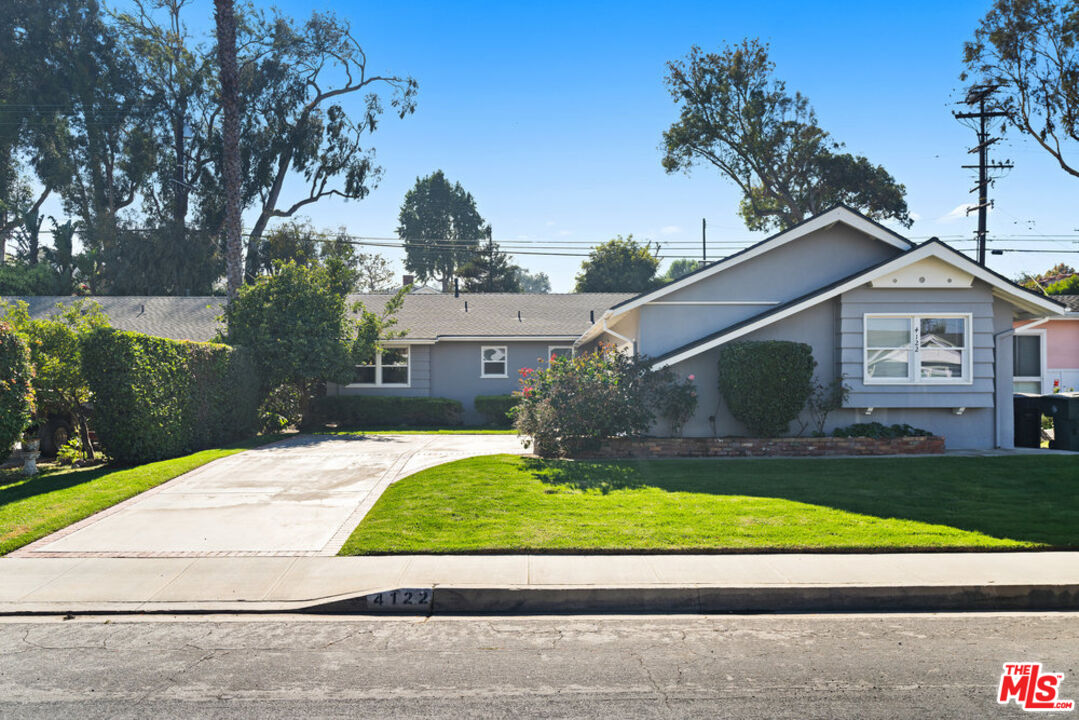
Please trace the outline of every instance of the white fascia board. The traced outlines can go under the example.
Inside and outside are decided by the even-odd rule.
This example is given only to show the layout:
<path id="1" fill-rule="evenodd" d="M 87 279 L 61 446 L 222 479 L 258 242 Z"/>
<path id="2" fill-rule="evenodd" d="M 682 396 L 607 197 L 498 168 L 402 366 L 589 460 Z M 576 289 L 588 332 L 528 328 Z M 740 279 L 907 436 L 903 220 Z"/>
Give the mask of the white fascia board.
<path id="1" fill-rule="evenodd" d="M 735 254 L 703 270 L 668 284 L 619 307 L 606 311 L 614 316 L 623 314 L 662 297 L 782 246 L 797 239 L 840 222 L 905 252 L 913 247 L 913 243 L 844 207 L 837 207 L 776 235 L 743 252 Z"/>
<path id="2" fill-rule="evenodd" d="M 928 257 L 936 257 L 974 275 L 993 287 L 994 295 L 1025 308 L 1038 307 L 1057 318 L 1065 313 L 1056 303 L 1033 296 L 1026 297 L 1006 282 L 956 251 L 946 252 L 942 243 L 923 246 L 898 257 L 874 270 L 855 277 L 845 283 L 774 314 L 720 336 L 659 362 L 654 366 L 661 369 L 678 363 L 798 313 L 808 308 L 866 284 L 876 278 Z"/>
<path id="3" fill-rule="evenodd" d="M 503 342 L 558 341 L 559 342 L 565 341 L 572 342 L 578 339 L 578 335 L 511 335 L 509 336 L 503 335 L 501 336 L 439 336 L 436 341 L 443 342 L 453 342 L 457 341 L 480 342 L 492 341 Z"/>

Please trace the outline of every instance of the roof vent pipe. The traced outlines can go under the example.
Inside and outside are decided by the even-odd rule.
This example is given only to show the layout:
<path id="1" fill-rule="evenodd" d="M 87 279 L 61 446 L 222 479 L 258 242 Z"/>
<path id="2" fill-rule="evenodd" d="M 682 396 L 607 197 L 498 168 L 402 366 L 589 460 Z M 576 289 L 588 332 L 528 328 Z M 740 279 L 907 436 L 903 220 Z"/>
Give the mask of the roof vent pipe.
<path id="1" fill-rule="evenodd" d="M 594 310 L 590 310 L 590 323 L 594 324 L 595 321 L 594 316 Z"/>
<path id="2" fill-rule="evenodd" d="M 459 297 L 459 280 L 458 278 L 454 278 L 454 297 L 457 298 Z"/>
<path id="3" fill-rule="evenodd" d="M 519 310 L 517 314 L 518 318 L 518 320 L 520 323 L 522 319 L 521 316 L 521 311 Z"/>
<path id="4" fill-rule="evenodd" d="M 467 314 L 468 311 L 468 303 L 467 299 L 464 303 L 464 309 Z"/>

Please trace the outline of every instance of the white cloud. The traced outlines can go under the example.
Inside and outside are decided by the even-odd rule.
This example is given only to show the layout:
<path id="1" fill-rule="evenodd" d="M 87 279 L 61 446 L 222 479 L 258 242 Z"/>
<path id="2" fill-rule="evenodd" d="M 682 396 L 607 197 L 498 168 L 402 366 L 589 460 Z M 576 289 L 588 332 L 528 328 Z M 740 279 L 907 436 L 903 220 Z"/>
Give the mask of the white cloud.
<path id="1" fill-rule="evenodd" d="M 664 235 L 668 235 L 677 234 L 681 232 L 681 228 L 676 225 L 668 225 L 670 226 L 665 226 L 660 229 L 660 234 Z"/>
<path id="2" fill-rule="evenodd" d="M 568 230 L 561 230 L 556 233 L 557 236 L 562 237 L 568 236 L 573 234 L 573 232 Z"/>
<path id="3" fill-rule="evenodd" d="M 551 220 L 547 221 L 546 221 L 545 225 L 548 227 L 552 227 L 556 224 L 555 221 Z"/>

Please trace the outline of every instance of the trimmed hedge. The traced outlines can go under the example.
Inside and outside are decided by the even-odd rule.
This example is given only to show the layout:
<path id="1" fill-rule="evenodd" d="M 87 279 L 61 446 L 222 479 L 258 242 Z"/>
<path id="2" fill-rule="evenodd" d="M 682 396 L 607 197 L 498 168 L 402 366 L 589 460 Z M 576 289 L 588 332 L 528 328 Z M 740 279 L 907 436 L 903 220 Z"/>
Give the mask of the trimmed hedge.
<path id="1" fill-rule="evenodd" d="M 508 415 L 509 411 L 518 405 L 522 398 L 520 395 L 483 395 L 475 397 L 474 406 L 477 411 L 484 416 L 488 424 L 500 427 L 510 427 L 514 420 Z"/>
<path id="2" fill-rule="evenodd" d="M 33 394 L 31 386 L 31 377 L 32 373 L 29 352 L 26 344 L 12 329 L 7 323 L 0 323 L 0 462 L 6 460 L 15 442 L 20 439 L 25 429 L 30 425 L 33 409 Z"/>
<path id="3" fill-rule="evenodd" d="M 259 380 L 255 362 L 248 351 L 221 344 L 179 341 L 105 328 L 91 332 L 83 342 L 83 369 L 93 396 L 94 427 L 109 456 L 123 464 L 134 464 L 169 458 L 230 442 L 255 434 L 259 399 Z"/>
<path id="4" fill-rule="evenodd" d="M 746 426 L 751 435 L 758 437 L 776 437 L 788 430 L 790 422 L 796 419 L 805 406 L 813 390 L 813 374 L 816 363 L 812 355 L 812 349 L 808 344 L 786 341 L 744 341 L 730 343 L 719 348 L 718 381 L 719 389 L 732 415 Z"/>
<path id="5" fill-rule="evenodd" d="M 440 426 L 458 425 L 462 423 L 463 406 L 459 401 L 444 398 L 354 395 L 317 397 L 312 400 L 311 413 L 316 423 L 323 424 L 333 422 L 345 427 Z"/>

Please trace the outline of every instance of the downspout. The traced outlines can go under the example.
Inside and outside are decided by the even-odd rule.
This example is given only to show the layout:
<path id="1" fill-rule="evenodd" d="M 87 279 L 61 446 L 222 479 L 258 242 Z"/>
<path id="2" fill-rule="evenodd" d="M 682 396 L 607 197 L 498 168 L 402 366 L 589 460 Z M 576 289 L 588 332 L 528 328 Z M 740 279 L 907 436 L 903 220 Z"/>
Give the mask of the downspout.
<path id="1" fill-rule="evenodd" d="M 1005 337 L 1013 335 L 1017 329 L 1022 329 L 1046 321 L 1042 320 L 1018 328 L 1012 327 L 998 332 L 993 335 L 993 354 L 994 374 L 995 382 L 1000 382 L 998 356 L 998 342 Z M 1003 447 L 1002 442 L 999 413 L 1001 409 L 997 405 L 997 388 L 994 386 L 994 407 L 995 411 L 993 415 L 994 433 L 997 448 Z"/>
<path id="2" fill-rule="evenodd" d="M 635 341 L 609 328 L 606 316 L 602 320 L 604 332 L 614 337 L 627 343 L 631 348 L 633 356 L 636 357 L 637 353 L 637 349 Z"/>

